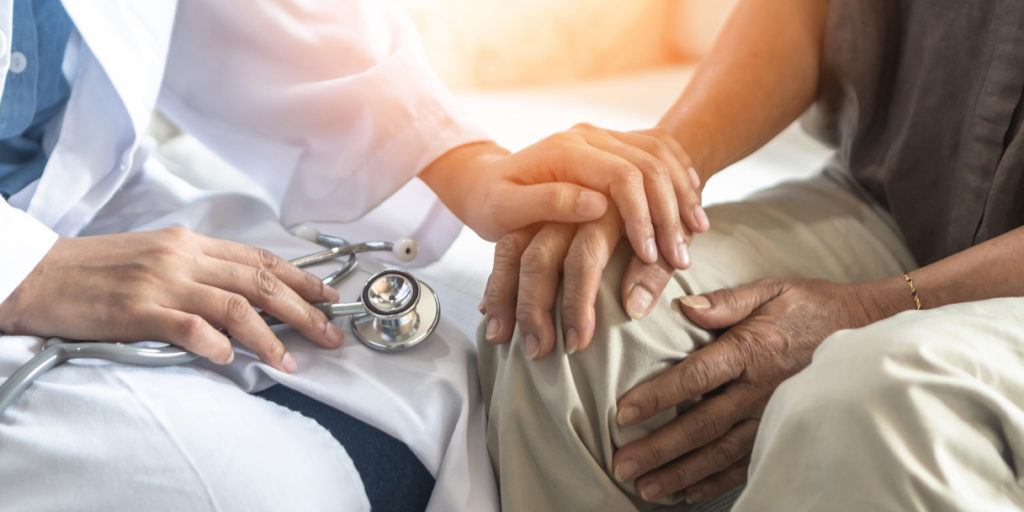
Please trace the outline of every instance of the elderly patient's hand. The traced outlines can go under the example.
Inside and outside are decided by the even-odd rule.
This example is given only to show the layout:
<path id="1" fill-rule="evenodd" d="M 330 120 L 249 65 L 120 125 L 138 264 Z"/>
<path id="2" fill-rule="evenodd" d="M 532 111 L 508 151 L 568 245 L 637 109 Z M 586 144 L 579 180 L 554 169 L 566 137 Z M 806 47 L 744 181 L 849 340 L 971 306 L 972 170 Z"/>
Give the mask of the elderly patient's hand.
<path id="1" fill-rule="evenodd" d="M 578 225 L 549 223 L 538 229 L 521 230 L 502 237 L 497 243 L 492 273 L 488 281 L 482 310 L 486 313 L 485 337 L 490 343 L 500 344 L 508 342 L 518 321 L 525 354 L 532 359 L 543 358 L 553 349 L 556 338 L 552 315 L 561 273 L 564 280 L 561 308 L 566 352 L 571 353 L 584 349 L 590 344 L 595 328 L 595 303 L 603 271 L 623 235 L 622 221 L 617 211 L 610 209 L 602 218 L 594 222 Z M 633 257 L 622 279 L 622 300 L 628 314 L 636 319 L 649 313 L 671 277 L 672 269 L 662 258 L 652 265 Z"/>
<path id="2" fill-rule="evenodd" d="M 339 347 L 342 333 L 308 302 L 338 301 L 338 294 L 313 275 L 295 267 L 269 251 L 200 235 L 178 227 L 158 231 L 60 239 L 12 295 L 0 305 L 0 330 L 12 334 L 123 341 L 155 340 L 173 343 L 222 365 L 234 359 L 230 341 L 218 328 L 226 328 L 238 342 L 253 350 L 262 360 L 283 371 L 295 371 L 295 360 L 250 304 L 257 305 L 324 347 Z"/>
<path id="3" fill-rule="evenodd" d="M 618 422 L 624 426 L 638 423 L 668 409 L 699 400 L 680 416 L 643 439 L 622 447 L 614 456 L 615 475 L 621 482 L 636 478 L 636 487 L 645 500 L 653 501 L 676 491 L 684 491 L 687 502 L 697 502 L 720 495 L 744 482 L 757 427 L 769 397 L 780 383 L 807 366 L 816 347 L 830 334 L 840 329 L 864 326 L 883 317 L 866 285 L 840 285 L 822 281 L 763 280 L 748 285 L 680 299 L 687 318 L 705 329 L 729 328 L 712 343 L 686 357 L 680 363 L 628 392 L 618 403 Z"/>

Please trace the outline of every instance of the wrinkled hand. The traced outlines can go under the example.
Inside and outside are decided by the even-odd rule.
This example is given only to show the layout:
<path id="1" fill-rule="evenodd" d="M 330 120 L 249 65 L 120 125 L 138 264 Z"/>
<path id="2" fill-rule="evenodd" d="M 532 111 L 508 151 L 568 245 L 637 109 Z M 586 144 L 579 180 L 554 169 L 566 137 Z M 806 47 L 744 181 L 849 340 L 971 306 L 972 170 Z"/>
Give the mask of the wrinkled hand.
<path id="1" fill-rule="evenodd" d="M 218 328 L 225 328 L 237 341 L 255 352 L 261 359 L 281 371 L 295 371 L 295 360 L 253 308 L 253 304 L 293 327 L 315 343 L 332 348 L 341 345 L 341 333 L 311 302 L 338 301 L 338 293 L 313 275 L 299 269 L 269 251 L 200 235 L 178 227 L 157 231 L 59 239 L 35 269 L 0 306 L 0 327 L 5 333 L 129 342 L 146 340 L 170 342 L 222 365 L 231 361 L 234 355 L 230 341 Z"/>
<path id="2" fill-rule="evenodd" d="M 680 269 L 690 266 L 686 240 L 693 234 L 708 230 L 708 219 L 700 204 L 700 179 L 687 153 L 668 133 L 657 129 L 632 132 L 606 130 L 582 123 L 570 130 L 553 135 L 519 152 L 510 154 L 492 143 L 473 144 L 456 149 L 443 156 L 425 169 L 421 176 L 449 208 L 482 237 L 493 240 L 509 232 L 540 222 L 578 223 L 596 220 L 604 214 L 608 206 L 606 194 L 625 219 L 624 229 L 634 249 L 644 262 L 653 263 L 658 259 L 659 250 L 670 264 Z"/>
<path id="3" fill-rule="evenodd" d="M 781 382 L 807 366 L 816 347 L 830 334 L 840 329 L 860 327 L 880 319 L 880 312 L 867 285 L 842 285 L 821 281 L 762 280 L 745 286 L 680 299 L 685 316 L 704 329 L 728 329 L 713 342 L 687 356 L 680 363 L 626 393 L 618 403 L 618 423 L 631 426 L 663 411 L 696 401 L 679 417 L 642 439 L 622 447 L 614 455 L 615 475 L 621 482 L 636 478 L 636 487 L 644 500 L 653 501 L 676 491 L 683 491 L 688 502 L 704 501 L 728 491 L 746 481 L 746 472 L 760 418 L 771 394 Z"/>
<path id="4" fill-rule="evenodd" d="M 566 351 L 571 354 L 590 345 L 595 329 L 595 303 L 603 272 L 622 236 L 623 230 L 619 214 L 612 208 L 599 221 L 578 225 L 551 223 L 537 229 L 522 230 L 502 237 L 496 245 L 493 270 L 488 281 L 482 309 L 486 314 L 485 338 L 491 343 L 500 344 L 509 342 L 517 321 L 521 332 L 524 353 L 531 359 L 543 358 L 552 351 L 556 339 L 555 326 L 552 318 L 561 273 L 563 284 L 561 309 Z M 648 314 L 670 279 L 672 269 L 663 259 L 648 265 L 633 255 L 622 278 L 622 300 L 628 315 L 637 318 Z"/>

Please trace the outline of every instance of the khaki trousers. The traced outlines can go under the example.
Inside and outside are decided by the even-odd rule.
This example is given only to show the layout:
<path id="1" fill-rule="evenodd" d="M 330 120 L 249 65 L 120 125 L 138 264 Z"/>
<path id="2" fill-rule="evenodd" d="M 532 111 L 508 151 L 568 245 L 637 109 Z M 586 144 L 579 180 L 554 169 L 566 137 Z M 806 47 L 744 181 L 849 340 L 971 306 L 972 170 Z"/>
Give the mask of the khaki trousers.
<path id="1" fill-rule="evenodd" d="M 1021 482 L 1013 468 L 1024 468 L 1024 422 L 1021 404 L 1024 399 L 1024 299 L 1004 299 L 903 314 L 860 330 L 839 332 L 823 342 L 810 367 L 782 385 L 770 401 L 760 428 L 747 484 L 736 510 L 895 510 L 980 509 L 1001 503 L 1022 505 Z M 567 357 L 560 338 L 555 351 L 543 361 L 528 361 L 522 353 L 518 334 L 510 344 L 494 348 L 480 336 L 480 378 L 489 409 L 488 446 L 499 482 L 503 508 L 507 511 L 588 510 L 726 510 L 736 495 L 691 508 L 672 495 L 656 505 L 642 501 L 630 482 L 620 484 L 611 475 L 613 450 L 669 422 L 678 412 L 671 410 L 638 426 L 620 428 L 615 421 L 616 400 L 634 386 L 680 361 L 687 354 L 713 340 L 712 334 L 690 324 L 670 301 L 678 296 L 734 286 L 766 277 L 822 278 L 837 282 L 859 282 L 897 275 L 916 266 L 888 215 L 862 197 L 844 176 L 821 176 L 810 180 L 786 183 L 737 202 L 709 207 L 712 231 L 695 239 L 691 249 L 694 267 L 675 275 L 652 314 L 632 322 L 619 305 L 619 285 L 630 250 L 622 244 L 606 272 L 597 303 L 597 335 L 588 350 Z"/>

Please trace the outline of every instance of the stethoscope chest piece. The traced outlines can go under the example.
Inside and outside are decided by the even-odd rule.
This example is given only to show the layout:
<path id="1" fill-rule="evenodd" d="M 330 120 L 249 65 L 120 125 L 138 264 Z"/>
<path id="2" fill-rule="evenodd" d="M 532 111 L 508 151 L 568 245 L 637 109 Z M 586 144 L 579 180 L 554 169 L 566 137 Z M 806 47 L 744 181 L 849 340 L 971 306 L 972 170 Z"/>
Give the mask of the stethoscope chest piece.
<path id="1" fill-rule="evenodd" d="M 405 272 L 397 270 L 386 270 L 371 277 L 359 296 L 366 313 L 352 316 L 350 322 L 352 330 L 358 339 L 371 349 L 386 352 L 400 351 L 414 347 L 430 336 L 437 326 L 440 316 L 440 303 L 434 290 Z"/>

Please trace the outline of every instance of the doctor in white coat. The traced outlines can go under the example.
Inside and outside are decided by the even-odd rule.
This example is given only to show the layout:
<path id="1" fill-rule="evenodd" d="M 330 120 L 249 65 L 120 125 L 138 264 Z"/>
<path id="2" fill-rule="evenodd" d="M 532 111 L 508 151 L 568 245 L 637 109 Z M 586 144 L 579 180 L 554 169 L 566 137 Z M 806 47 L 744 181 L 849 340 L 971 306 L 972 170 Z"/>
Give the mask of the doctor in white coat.
<path id="1" fill-rule="evenodd" d="M 622 212 L 630 242 L 640 257 L 652 263 L 660 255 L 679 269 L 689 264 L 685 242 L 701 227 L 689 158 L 672 138 L 657 132 L 621 133 L 581 125 L 513 155 L 488 140 L 458 109 L 426 64 L 410 24 L 379 1 L 294 2 L 1 0 L 0 10 L 0 192 L 0 379 L 39 350 L 43 338 L 157 340 L 180 345 L 217 364 L 156 371 L 124 367 L 68 367 L 41 380 L 0 422 L 0 492 L 5 506 L 27 509 L 363 509 L 369 505 L 345 450 L 310 421 L 245 394 L 266 386 L 266 376 L 349 412 L 404 441 L 438 480 L 430 508 L 485 510 L 497 506 L 483 439 L 471 346 L 449 341 L 435 352 L 384 361 L 364 351 L 338 349 L 344 335 L 306 302 L 338 299 L 338 293 L 275 255 L 308 250 L 280 227 L 304 221 L 355 221 L 418 174 L 447 206 L 423 191 L 409 195 L 394 236 L 416 234 L 428 254 L 439 255 L 458 229 L 454 215 L 488 238 L 541 221 L 580 222 L 597 219 L 612 205 Z M 153 157 L 146 129 L 156 109 L 249 177 L 259 194 L 207 194 L 171 174 Z M 274 334 L 254 314 L 253 304 L 288 322 L 297 332 Z M 216 328 L 231 330 L 235 346 Z M 308 340 L 329 350 L 317 355 Z"/>

